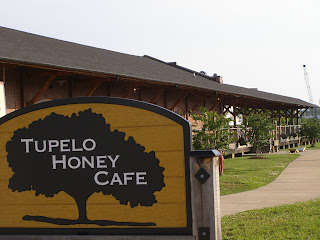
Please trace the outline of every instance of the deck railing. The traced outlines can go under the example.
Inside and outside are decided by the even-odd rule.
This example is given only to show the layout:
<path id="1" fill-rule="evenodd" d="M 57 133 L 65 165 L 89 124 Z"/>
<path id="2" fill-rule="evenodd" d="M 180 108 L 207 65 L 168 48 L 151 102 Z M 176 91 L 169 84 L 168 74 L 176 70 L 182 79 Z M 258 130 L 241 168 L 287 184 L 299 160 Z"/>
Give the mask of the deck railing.
<path id="1" fill-rule="evenodd" d="M 270 151 L 276 151 L 280 148 L 286 148 L 295 147 L 302 144 L 302 139 L 299 133 L 301 128 L 301 125 L 285 125 L 283 126 L 276 126 L 273 135 L 273 137 L 270 141 Z M 244 137 L 244 142 L 245 142 L 249 141 L 245 135 L 245 130 L 240 127 L 232 127 L 229 131 L 233 131 L 236 138 L 237 139 L 241 139 L 239 138 Z M 236 148 L 240 146 L 241 141 L 237 141 L 236 145 L 235 146 Z"/>

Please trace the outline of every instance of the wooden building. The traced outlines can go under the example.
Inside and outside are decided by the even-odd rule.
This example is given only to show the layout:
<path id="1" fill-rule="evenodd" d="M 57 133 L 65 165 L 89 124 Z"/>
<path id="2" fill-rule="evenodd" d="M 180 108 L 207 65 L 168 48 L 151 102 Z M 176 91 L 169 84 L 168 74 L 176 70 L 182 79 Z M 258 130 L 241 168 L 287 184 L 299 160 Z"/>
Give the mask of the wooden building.
<path id="1" fill-rule="evenodd" d="M 179 66 L 175 63 L 169 63 L 147 56 L 135 56 L 54 39 L 6 28 L 0 27 L 0 80 L 5 83 L 5 93 L 7 113 L 38 102 L 56 99 L 80 96 L 106 96 L 135 99 L 159 105 L 175 112 L 190 120 L 189 111 L 197 112 L 200 106 L 204 106 L 211 110 L 215 110 L 221 113 L 229 113 L 235 117 L 240 114 L 245 115 L 253 111 L 259 111 L 271 110 L 271 117 L 280 122 L 280 118 L 293 119 L 298 119 L 306 109 L 314 106 L 309 103 L 298 99 L 222 83 L 222 78 L 218 76 L 208 76 L 202 72 L 198 72 Z"/>

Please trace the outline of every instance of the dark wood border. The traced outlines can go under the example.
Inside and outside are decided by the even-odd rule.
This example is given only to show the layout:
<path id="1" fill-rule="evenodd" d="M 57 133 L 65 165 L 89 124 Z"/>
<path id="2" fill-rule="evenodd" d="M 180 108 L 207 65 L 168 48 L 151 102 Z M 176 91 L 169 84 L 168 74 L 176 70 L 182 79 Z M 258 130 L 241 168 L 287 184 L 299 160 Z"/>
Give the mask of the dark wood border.
<path id="1" fill-rule="evenodd" d="M 178 123 L 183 127 L 184 137 L 185 166 L 186 196 L 187 227 L 183 228 L 0 228 L 0 234 L 53 234 L 64 235 L 68 234 L 77 235 L 192 235 L 192 219 L 191 196 L 190 169 L 190 164 L 189 162 L 191 146 L 191 124 L 185 119 L 173 112 L 159 106 L 139 101 L 120 98 L 102 97 L 76 97 L 74 98 L 69 98 L 50 101 L 32 105 L 13 112 L 0 118 L 0 124 L 1 124 L 14 118 L 24 114 L 42 109 L 59 106 L 74 104 L 97 103 L 113 104 L 134 107 L 150 111 L 166 117 Z"/>

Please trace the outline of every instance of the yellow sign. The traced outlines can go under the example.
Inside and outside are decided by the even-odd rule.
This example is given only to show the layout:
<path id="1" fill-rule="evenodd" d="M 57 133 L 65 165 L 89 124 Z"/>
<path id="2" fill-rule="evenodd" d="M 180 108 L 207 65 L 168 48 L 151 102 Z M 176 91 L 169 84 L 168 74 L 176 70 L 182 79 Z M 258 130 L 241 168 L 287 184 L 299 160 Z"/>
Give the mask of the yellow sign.
<path id="1" fill-rule="evenodd" d="M 136 234 L 170 233 L 191 234 L 191 213 L 189 173 L 190 125 L 186 120 L 175 114 L 162 108 L 149 104 L 131 100 L 101 97 L 93 98 L 73 98 L 42 103 L 18 110 L 0 119 L 0 212 L 0 228 L 2 233 L 23 233 L 25 229 L 31 228 L 36 233 L 65 233 L 76 234 L 85 229 L 87 233 L 102 234 L 109 233 Z"/>

